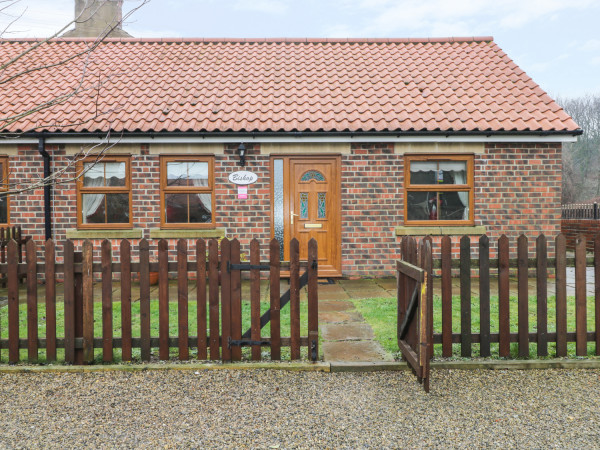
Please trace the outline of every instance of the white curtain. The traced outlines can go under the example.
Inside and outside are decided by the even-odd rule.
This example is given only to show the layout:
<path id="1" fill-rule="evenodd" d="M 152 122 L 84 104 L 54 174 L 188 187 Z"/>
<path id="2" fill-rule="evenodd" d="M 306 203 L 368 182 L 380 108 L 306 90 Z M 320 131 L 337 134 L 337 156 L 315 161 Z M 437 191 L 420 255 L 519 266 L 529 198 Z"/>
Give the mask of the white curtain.
<path id="1" fill-rule="evenodd" d="M 82 216 L 83 223 L 88 223 L 88 217 L 94 214 L 98 209 L 102 203 L 104 199 L 104 194 L 83 194 L 82 205 Z M 86 187 L 98 187 L 103 186 L 103 177 L 97 177 L 93 178 L 86 178 Z"/>
<path id="2" fill-rule="evenodd" d="M 198 162 L 196 163 L 189 163 L 189 178 L 192 182 L 193 186 L 198 187 L 208 187 L 208 164 L 203 162 Z M 199 193 L 197 195 L 203 205 L 206 209 L 212 213 L 212 197 L 211 193 Z"/>
<path id="3" fill-rule="evenodd" d="M 469 203 L 468 192 L 458 192 L 459 199 L 464 207 L 463 220 L 469 220 Z M 466 171 L 462 170 L 454 172 L 455 184 L 466 184 Z"/>

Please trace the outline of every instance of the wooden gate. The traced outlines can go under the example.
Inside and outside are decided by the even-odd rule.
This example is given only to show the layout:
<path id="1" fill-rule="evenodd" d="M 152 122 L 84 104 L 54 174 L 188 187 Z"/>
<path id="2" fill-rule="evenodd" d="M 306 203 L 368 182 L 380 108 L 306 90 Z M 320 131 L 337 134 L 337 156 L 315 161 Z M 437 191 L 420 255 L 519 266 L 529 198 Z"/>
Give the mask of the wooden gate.
<path id="1" fill-rule="evenodd" d="M 418 381 L 423 384 L 425 391 L 429 393 L 430 375 L 430 362 L 433 352 L 433 324 L 432 279 L 431 275 L 432 263 L 431 242 L 427 239 L 421 240 L 418 253 L 415 238 L 407 237 L 402 240 L 402 260 L 397 261 L 397 281 L 398 329 L 397 336 L 399 349 L 417 377 Z"/>
<path id="2" fill-rule="evenodd" d="M 281 296 L 280 271 L 281 267 L 279 242 L 275 239 L 270 242 L 268 263 L 261 263 L 258 241 L 252 240 L 250 251 L 250 263 L 241 263 L 239 242 L 224 239 L 221 244 L 222 360 L 241 361 L 241 347 L 252 347 L 252 360 L 260 360 L 262 346 L 271 347 L 271 360 L 281 360 L 281 346 L 290 347 L 290 356 L 292 360 L 300 359 L 300 347 L 308 347 L 308 359 L 313 362 L 318 360 L 318 261 L 317 240 L 311 239 L 308 243 L 307 261 L 301 264 L 298 239 L 293 239 L 290 244 L 289 281 L 289 289 Z M 250 328 L 242 333 L 242 312 L 241 275 L 242 271 L 250 271 Z M 261 315 L 260 310 L 260 271 L 269 271 L 270 308 Z M 300 290 L 307 285 L 308 317 L 308 336 L 302 338 L 300 330 Z M 280 310 L 290 303 L 290 337 L 282 338 L 280 331 Z M 270 323 L 270 338 L 261 338 L 261 330 Z M 301 265 L 306 270 L 300 277 Z"/>

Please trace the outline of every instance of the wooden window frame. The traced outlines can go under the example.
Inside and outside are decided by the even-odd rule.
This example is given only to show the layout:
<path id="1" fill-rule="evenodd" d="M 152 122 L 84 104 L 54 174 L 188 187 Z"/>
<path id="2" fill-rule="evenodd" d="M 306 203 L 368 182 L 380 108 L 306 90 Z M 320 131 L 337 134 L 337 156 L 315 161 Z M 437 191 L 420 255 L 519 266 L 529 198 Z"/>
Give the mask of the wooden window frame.
<path id="1" fill-rule="evenodd" d="M 76 162 L 76 173 L 82 175 L 84 163 L 92 162 L 96 161 L 98 163 L 125 162 L 126 166 L 125 173 L 125 186 L 84 187 L 83 183 L 84 175 L 78 176 L 77 183 L 77 229 L 129 229 L 133 228 L 131 173 L 131 155 L 119 156 L 103 156 L 99 159 L 95 157 L 87 157 Z M 111 194 L 126 193 L 129 197 L 129 223 L 113 223 L 95 224 L 83 223 L 82 210 L 82 194 L 93 194 L 96 193 Z"/>
<path id="2" fill-rule="evenodd" d="M 9 177 L 10 173 L 9 168 L 9 160 L 8 156 L 0 156 L 0 163 L 2 163 L 2 171 L 0 175 L 2 177 L 0 183 L 0 192 L 4 192 L 9 190 Z M 10 196 L 6 194 L 7 210 L 7 222 L 0 222 L 0 225 L 10 225 Z"/>
<path id="3" fill-rule="evenodd" d="M 404 224 L 407 226 L 455 226 L 474 225 L 474 155 L 470 154 L 466 155 L 442 154 L 412 154 L 404 156 Z M 430 191 L 445 192 L 454 192 L 467 191 L 469 194 L 469 220 L 407 220 L 408 201 L 408 192 L 432 192 Z M 426 161 L 465 161 L 467 164 L 466 184 L 460 185 L 437 184 L 429 185 L 420 184 L 416 185 L 410 185 L 410 164 L 415 161 L 419 162 Z"/>
<path id="4" fill-rule="evenodd" d="M 214 179 L 214 155 L 160 155 L 160 229 L 214 229 L 216 225 L 215 190 Z M 212 223 L 169 223 L 166 221 L 165 202 L 165 196 L 169 193 L 191 194 L 202 193 L 211 193 L 212 217 Z M 182 186 L 172 187 L 167 186 L 167 162 L 204 162 L 208 163 L 208 187 L 196 187 Z"/>

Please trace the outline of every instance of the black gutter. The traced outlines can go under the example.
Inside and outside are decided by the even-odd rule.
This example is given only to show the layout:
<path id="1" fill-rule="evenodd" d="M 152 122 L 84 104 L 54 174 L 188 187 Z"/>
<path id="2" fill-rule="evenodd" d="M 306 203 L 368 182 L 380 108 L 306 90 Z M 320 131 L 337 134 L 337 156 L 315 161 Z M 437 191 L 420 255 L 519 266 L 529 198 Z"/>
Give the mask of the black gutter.
<path id="1" fill-rule="evenodd" d="M 48 180 L 51 175 L 51 171 L 50 167 L 51 157 L 45 148 L 45 138 L 40 136 L 38 143 L 38 151 L 43 158 L 44 162 L 44 172 L 43 176 L 46 183 L 44 187 L 44 206 L 45 228 L 45 240 L 52 239 L 52 224 L 51 222 L 52 218 L 51 203 L 52 187 Z"/>
<path id="2" fill-rule="evenodd" d="M 375 139 L 379 137 L 417 137 L 428 136 L 432 137 L 471 136 L 483 136 L 487 137 L 508 135 L 537 136 L 571 135 L 575 136 L 583 133 L 582 129 L 575 130 L 525 131 L 512 131 L 508 130 L 496 131 L 235 131 L 198 132 L 194 131 L 160 132 L 111 132 L 111 142 L 118 142 L 119 138 L 130 137 L 140 137 L 153 139 L 159 137 L 202 137 L 206 138 L 233 137 L 255 138 L 266 137 L 294 137 L 298 138 L 307 137 L 371 137 Z M 93 137 L 106 138 L 107 131 L 96 131 L 94 132 L 36 132 L 19 134 L 19 137 L 39 138 L 43 137 L 47 138 L 68 137 L 72 138 L 83 137 Z"/>

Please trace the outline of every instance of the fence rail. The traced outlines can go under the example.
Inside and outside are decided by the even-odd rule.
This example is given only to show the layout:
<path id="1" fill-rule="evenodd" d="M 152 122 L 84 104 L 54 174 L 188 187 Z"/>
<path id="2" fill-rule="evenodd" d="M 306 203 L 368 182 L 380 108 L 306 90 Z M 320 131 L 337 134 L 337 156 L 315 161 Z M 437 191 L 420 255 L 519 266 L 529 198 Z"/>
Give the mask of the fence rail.
<path id="1" fill-rule="evenodd" d="M 589 219 L 600 220 L 600 213 L 597 202 L 592 204 L 570 204 L 562 205 L 562 219 Z"/>
<path id="2" fill-rule="evenodd" d="M 260 246 L 257 240 L 251 241 L 250 264 L 241 264 L 240 241 L 223 239 L 220 244 L 215 240 L 195 242 L 196 261 L 189 261 L 187 240 L 178 240 L 176 261 L 169 261 L 167 241 L 159 241 L 156 263 L 150 263 L 149 242 L 143 238 L 139 243 L 139 262 L 131 262 L 131 242 L 123 240 L 120 247 L 120 262 L 113 262 L 110 241 L 104 240 L 101 246 L 101 262 L 93 262 L 93 244 L 85 240 L 81 252 L 75 252 L 73 243 L 67 239 L 64 246 L 64 264 L 55 263 L 55 244 L 51 239 L 45 243 L 44 263 L 38 263 L 36 244 L 31 240 L 26 243 L 26 263 L 19 263 L 17 242 L 11 240 L 8 245 L 7 263 L 0 265 L 0 272 L 5 274 L 8 282 L 8 339 L 0 339 L 0 349 L 8 349 L 9 363 L 17 363 L 21 358 L 21 349 L 27 349 L 27 361 L 38 361 L 40 349 L 46 349 L 46 361 L 57 360 L 57 349 L 64 349 L 64 362 L 87 365 L 96 361 L 95 349 L 101 349 L 103 363 L 115 361 L 114 349 L 120 348 L 123 362 L 132 360 L 132 348 L 139 348 L 141 361 L 150 361 L 152 349 L 158 348 L 158 359 L 165 360 L 170 358 L 171 349 L 177 348 L 178 360 L 188 360 L 192 349 L 197 349 L 197 359 L 241 360 L 243 346 L 251 346 L 251 360 L 261 360 L 261 347 L 270 347 L 270 359 L 281 360 L 281 347 L 290 347 L 290 359 L 300 359 L 300 347 L 308 347 L 308 359 L 315 361 L 318 355 L 317 243 L 312 239 L 308 244 L 308 262 L 300 263 L 298 242 L 294 239 L 290 245 L 290 262 L 285 266 L 290 272 L 290 290 L 280 296 L 280 278 L 279 241 L 270 241 L 268 262 L 260 262 Z M 177 275 L 177 336 L 170 335 L 170 307 L 169 274 Z M 139 272 L 139 336 L 132 335 L 132 277 Z M 114 336 L 113 276 L 120 272 L 120 295 L 121 305 L 120 336 Z M 64 336 L 57 336 L 57 279 L 60 274 L 64 279 Z M 18 280 L 21 274 L 26 275 L 26 310 L 27 338 L 20 337 L 20 296 Z M 38 289 L 38 274 L 44 279 L 45 321 L 45 338 L 39 338 Z M 261 316 L 260 272 L 268 272 L 270 281 L 270 304 Z M 307 285 L 307 334 L 302 337 L 300 322 L 300 290 Z M 158 271 L 158 305 L 150 306 L 150 271 Z M 101 274 L 101 313 L 96 313 L 94 307 L 94 278 Z M 289 337 L 281 337 L 281 309 L 289 303 Z M 250 298 L 242 299 L 241 271 L 250 271 Z M 250 304 L 249 331 L 243 330 L 242 304 L 244 300 Z M 188 308 L 194 302 L 196 307 L 196 317 L 190 319 Z M 189 335 L 191 321 L 196 322 L 197 336 Z M 101 337 L 95 334 L 94 321 L 101 322 Z M 189 273 L 193 274 L 195 293 L 190 293 Z M 269 323 L 270 337 L 263 337 L 261 331 Z M 152 326 L 158 329 L 158 336 L 151 336 Z"/>
<path id="3" fill-rule="evenodd" d="M 567 357 L 567 343 L 574 342 L 576 356 L 588 356 L 588 342 L 595 342 L 595 355 L 600 355 L 600 239 L 595 240 L 593 257 L 586 258 L 586 239 L 580 235 L 576 240 L 574 258 L 566 258 L 566 240 L 563 234 L 558 235 L 555 240 L 555 259 L 547 258 L 547 238 L 542 234 L 536 240 L 536 258 L 528 258 L 528 238 L 522 234 L 516 241 L 518 259 L 509 259 L 510 245 L 508 238 L 503 235 L 494 245 L 485 234 L 479 240 L 478 259 L 471 258 L 471 239 L 464 235 L 460 241 L 460 258 L 452 261 L 452 243 L 449 236 L 442 237 L 440 257 L 434 261 L 431 267 L 441 269 L 441 304 L 433 314 L 441 318 L 441 325 L 434 329 L 433 344 L 441 344 L 443 357 L 453 357 L 453 344 L 460 344 L 460 356 L 472 358 L 474 343 L 479 346 L 479 356 L 491 357 L 491 343 L 498 343 L 497 357 L 512 357 L 510 343 L 517 343 L 517 356 L 526 358 L 531 356 L 530 344 L 536 343 L 535 353 L 540 357 L 549 356 L 548 343 L 555 344 L 555 357 Z M 593 307 L 588 310 L 586 271 L 593 268 L 595 294 Z M 575 299 L 567 297 L 567 266 L 574 266 Z M 553 317 L 549 313 L 548 281 L 550 274 L 554 275 L 555 299 Z M 460 278 L 460 300 L 453 299 L 452 280 L 453 269 L 459 268 Z M 517 299 L 510 298 L 511 272 L 516 272 Z M 401 249 L 416 249 L 413 237 L 404 237 Z M 531 267 L 535 267 L 535 289 L 530 291 L 529 278 Z M 498 259 L 489 259 L 490 245 L 497 246 Z M 472 298 L 471 283 L 478 283 L 479 299 Z M 456 332 L 453 323 L 456 318 L 456 309 L 459 309 L 460 331 Z M 497 291 L 493 292 L 490 280 L 497 275 Z M 473 306 L 478 306 L 480 317 L 472 319 Z M 414 260 L 414 255 L 403 252 L 403 260 L 409 261 Z M 593 316 L 593 329 L 588 329 L 589 314 Z M 568 317 L 572 318 L 575 326 L 568 329 Z M 479 330 L 474 331 L 472 325 L 479 321 Z M 555 329 L 549 332 L 549 318 Z M 516 319 L 510 317 L 516 313 Z"/>

